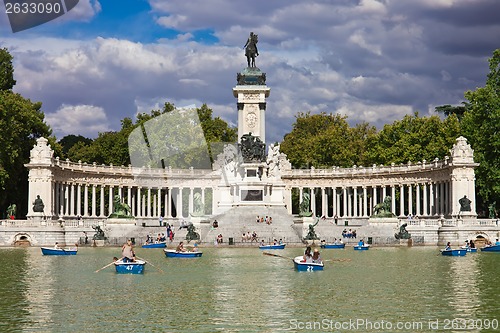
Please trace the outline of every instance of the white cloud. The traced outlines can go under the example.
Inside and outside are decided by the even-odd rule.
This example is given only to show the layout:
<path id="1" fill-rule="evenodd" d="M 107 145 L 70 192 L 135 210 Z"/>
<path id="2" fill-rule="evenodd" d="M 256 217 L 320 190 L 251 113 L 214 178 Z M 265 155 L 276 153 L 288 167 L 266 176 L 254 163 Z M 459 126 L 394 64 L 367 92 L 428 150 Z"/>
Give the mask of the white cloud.
<path id="1" fill-rule="evenodd" d="M 95 133 L 109 131 L 110 127 L 108 121 L 105 110 L 101 107 L 90 105 L 63 105 L 53 113 L 46 113 L 45 117 L 46 121 L 54 131 L 63 135 L 67 135 L 72 134 L 77 135 L 81 135 L 89 137 L 94 137 Z"/>

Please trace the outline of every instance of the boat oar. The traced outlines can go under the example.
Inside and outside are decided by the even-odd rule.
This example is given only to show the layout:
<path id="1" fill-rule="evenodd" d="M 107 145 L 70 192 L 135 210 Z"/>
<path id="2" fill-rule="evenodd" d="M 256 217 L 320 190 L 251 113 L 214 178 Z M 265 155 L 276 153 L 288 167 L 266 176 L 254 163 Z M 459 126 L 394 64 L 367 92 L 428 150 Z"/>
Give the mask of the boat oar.
<path id="1" fill-rule="evenodd" d="M 151 265 L 153 267 L 157 269 L 163 273 L 165 273 L 165 271 L 164 271 L 158 267 L 157 267 L 150 262 L 144 259 L 145 258 L 136 257 L 137 259 L 142 260 L 147 263 Z"/>
<path id="2" fill-rule="evenodd" d="M 118 260 L 114 260 L 114 261 L 97 270 L 94 272 L 96 273 L 110 266 L 116 262 Z"/>
<path id="3" fill-rule="evenodd" d="M 277 257 L 290 260 L 293 260 L 293 258 L 280 255 L 267 252 L 263 252 L 263 255 L 265 255 Z"/>

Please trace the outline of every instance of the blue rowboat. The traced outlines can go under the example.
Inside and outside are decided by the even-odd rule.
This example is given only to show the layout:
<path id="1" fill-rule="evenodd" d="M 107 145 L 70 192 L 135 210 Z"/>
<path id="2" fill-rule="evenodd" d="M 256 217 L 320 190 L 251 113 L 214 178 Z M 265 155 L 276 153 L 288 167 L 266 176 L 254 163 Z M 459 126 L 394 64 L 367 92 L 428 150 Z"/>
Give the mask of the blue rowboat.
<path id="1" fill-rule="evenodd" d="M 175 250 L 170 250 L 166 249 L 164 250 L 166 257 L 177 258 L 194 258 L 203 256 L 201 251 L 191 252 L 185 251 L 187 252 L 178 252 Z"/>
<path id="2" fill-rule="evenodd" d="M 470 253 L 475 253 L 477 252 L 477 248 L 463 247 L 460 248 L 463 249 Z"/>
<path id="3" fill-rule="evenodd" d="M 142 245 L 142 248 L 165 248 L 166 246 L 166 242 L 161 242 L 159 243 L 150 243 Z"/>
<path id="4" fill-rule="evenodd" d="M 146 262 L 141 260 L 137 260 L 133 262 L 124 262 L 121 260 L 119 260 L 115 262 L 114 263 L 116 270 L 116 272 L 122 274 L 142 274 L 144 273 L 144 269 Z"/>
<path id="5" fill-rule="evenodd" d="M 488 247 L 488 245 L 486 246 L 482 248 L 481 247 L 481 251 L 488 252 L 500 252 L 500 245 L 489 245 Z"/>
<path id="6" fill-rule="evenodd" d="M 295 268 L 299 271 L 319 271 L 324 269 L 324 264 L 322 263 L 310 263 L 302 262 L 303 260 L 303 256 L 298 256 L 293 259 L 294 265 Z"/>
<path id="7" fill-rule="evenodd" d="M 467 250 L 463 249 L 453 249 L 449 250 L 441 250 L 442 255 L 447 256 L 465 256 L 467 252 Z"/>
<path id="8" fill-rule="evenodd" d="M 355 245 L 354 248 L 354 250 L 369 250 L 369 247 L 371 246 L 367 245 Z"/>
<path id="9" fill-rule="evenodd" d="M 280 249 L 284 249 L 286 245 L 287 244 L 277 244 L 275 245 L 263 245 L 259 246 L 259 249 L 263 250 Z"/>
<path id="10" fill-rule="evenodd" d="M 76 255 L 78 250 L 76 249 L 78 248 L 64 249 L 60 249 L 44 247 L 41 247 L 42 254 L 45 255 Z"/>
<path id="11" fill-rule="evenodd" d="M 330 249 L 343 249 L 345 248 L 345 244 L 343 243 L 341 244 L 326 244 L 320 245 L 321 248 Z"/>

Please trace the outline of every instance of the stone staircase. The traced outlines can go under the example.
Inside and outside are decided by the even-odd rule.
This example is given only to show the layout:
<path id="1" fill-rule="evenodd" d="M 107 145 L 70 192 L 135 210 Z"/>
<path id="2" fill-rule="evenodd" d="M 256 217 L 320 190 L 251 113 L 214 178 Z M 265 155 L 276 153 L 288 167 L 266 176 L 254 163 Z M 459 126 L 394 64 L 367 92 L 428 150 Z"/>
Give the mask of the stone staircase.
<path id="1" fill-rule="evenodd" d="M 299 233 L 294 228 L 293 216 L 289 214 L 284 207 L 266 207 L 268 206 L 248 207 L 241 206 L 233 208 L 222 214 L 215 216 L 210 220 L 210 224 L 206 224 L 202 223 L 199 231 L 202 242 L 208 244 L 213 243 L 218 235 L 222 233 L 224 244 L 228 245 L 231 237 L 233 245 L 244 246 L 256 246 L 255 242 L 252 243 L 246 240 L 242 240 L 243 233 L 250 232 L 251 235 L 255 230 L 260 244 L 263 239 L 265 243 L 270 243 L 273 239 L 282 240 L 286 243 L 291 244 L 302 244 Z M 261 217 L 269 216 L 272 217 L 272 224 L 260 223 L 256 222 L 257 215 Z M 216 219 L 218 222 L 219 228 L 213 228 L 211 223 Z"/>

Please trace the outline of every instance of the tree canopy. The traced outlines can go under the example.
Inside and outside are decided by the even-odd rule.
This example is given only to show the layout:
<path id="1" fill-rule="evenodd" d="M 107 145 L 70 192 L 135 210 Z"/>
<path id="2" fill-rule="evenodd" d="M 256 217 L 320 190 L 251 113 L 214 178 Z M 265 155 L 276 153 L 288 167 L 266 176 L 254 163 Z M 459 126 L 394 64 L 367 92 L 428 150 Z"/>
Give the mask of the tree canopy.
<path id="1" fill-rule="evenodd" d="M 372 126 L 366 123 L 357 124 L 353 127 L 349 126 L 347 117 L 343 116 L 323 113 L 315 115 L 308 113 L 299 113 L 290 133 L 286 135 L 281 146 L 282 151 L 286 153 L 293 166 L 298 168 L 303 166 L 328 167 L 332 166 L 349 167 L 356 165 L 384 164 L 385 165 L 405 163 L 409 161 L 417 162 L 425 160 L 430 161 L 436 158 L 442 159 L 453 145 L 460 132 L 458 119 L 454 115 L 442 120 L 437 116 L 421 117 L 416 113 L 412 115 L 406 115 L 403 119 L 384 126 L 382 130 L 378 131 Z"/>
<path id="2" fill-rule="evenodd" d="M 365 123 L 360 124 L 352 129 L 346 121 L 347 117 L 336 114 L 330 114 L 324 113 L 311 115 L 310 113 L 301 113 L 296 116 L 296 120 L 290 133 L 286 134 L 280 148 L 288 157 L 293 166 L 298 168 L 314 166 L 315 167 L 324 167 L 333 166 L 348 167 L 361 162 L 364 157 L 366 139 L 375 134 L 375 128 Z"/>
<path id="3" fill-rule="evenodd" d="M 16 83 L 14 79 L 14 69 L 12 63 L 13 58 L 6 48 L 2 48 L 4 49 L 0 49 L 0 91 L 11 90 Z"/>

